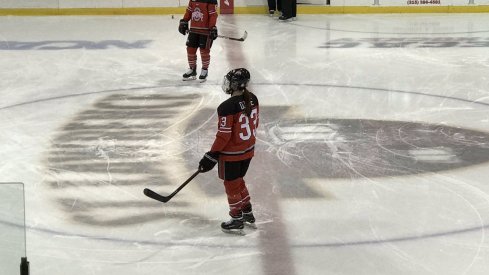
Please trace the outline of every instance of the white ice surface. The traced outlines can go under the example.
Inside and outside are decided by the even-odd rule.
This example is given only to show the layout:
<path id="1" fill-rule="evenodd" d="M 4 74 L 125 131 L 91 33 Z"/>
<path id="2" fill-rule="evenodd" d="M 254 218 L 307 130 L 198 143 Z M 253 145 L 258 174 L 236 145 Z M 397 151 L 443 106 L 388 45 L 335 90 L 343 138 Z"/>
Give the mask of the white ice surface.
<path id="1" fill-rule="evenodd" d="M 321 197 L 294 196 L 278 178 L 293 167 L 287 167 L 287 153 L 273 155 L 265 128 L 260 128 L 258 150 L 247 177 L 259 228 L 243 237 L 225 235 L 219 229 L 220 220 L 227 219 L 227 204 L 222 185 L 213 172 L 200 176 L 168 204 L 162 205 L 147 199 L 141 191 L 148 186 L 167 195 L 192 173 L 201 155 L 209 148 L 215 124 L 215 108 L 227 97 L 220 88 L 223 75 L 231 68 L 247 67 L 252 75 L 251 90 L 257 94 L 264 109 L 284 109 L 281 119 L 364 119 L 429 123 L 489 132 L 489 90 L 488 79 L 489 21 L 486 14 L 434 15 L 300 15 L 298 21 L 283 23 L 264 15 L 220 16 L 218 24 L 220 33 L 239 37 L 246 29 L 249 38 L 243 43 L 218 39 L 214 43 L 208 81 L 203 84 L 184 84 L 180 79 L 186 68 L 185 38 L 177 32 L 179 14 L 172 20 L 170 16 L 66 17 L 0 17 L 0 89 L 0 182 L 24 182 L 26 186 L 27 249 L 32 275 L 101 274 L 131 275 L 140 274 L 386 274 L 487 274 L 489 270 L 489 184 L 489 166 L 487 162 L 456 169 L 400 176 L 340 178 L 315 177 L 310 174 L 304 175 L 301 182 Z M 175 99 L 157 99 L 161 95 L 185 98 L 168 109 L 169 118 L 154 119 L 100 115 L 87 120 L 88 112 L 105 110 L 100 103 L 137 104 L 150 108 L 152 104 L 165 104 Z M 147 126 L 139 139 L 112 138 L 105 133 L 93 138 L 66 139 L 68 126 L 76 122 L 101 127 L 116 123 Z M 115 152 L 144 164 L 132 173 L 111 170 L 119 160 L 112 157 Z M 390 41 L 418 38 L 411 46 L 386 48 L 372 47 L 371 40 L 384 38 Z M 83 146 L 84 153 L 95 155 L 91 162 L 64 159 L 77 149 L 64 150 L 60 145 Z M 124 49 L 112 46 L 105 49 L 91 47 L 110 40 L 129 44 L 141 41 L 142 48 Z M 352 41 L 360 44 L 350 48 L 321 48 L 331 41 Z M 446 47 L 416 47 L 423 43 L 434 43 L 443 39 L 457 43 Z M 81 172 L 78 168 L 59 170 L 59 166 L 76 165 L 98 168 Z M 88 185 L 66 186 L 66 182 L 83 180 Z M 466 40 L 477 41 L 470 47 L 459 46 Z M 66 162 L 53 164 L 52 158 L 57 156 Z M 266 160 L 259 155 L 271 152 L 272 158 Z M 262 123 L 272 122 L 263 113 Z M 298 139 L 309 137 L 304 135 L 289 136 Z M 145 169 L 147 163 L 157 164 Z"/>

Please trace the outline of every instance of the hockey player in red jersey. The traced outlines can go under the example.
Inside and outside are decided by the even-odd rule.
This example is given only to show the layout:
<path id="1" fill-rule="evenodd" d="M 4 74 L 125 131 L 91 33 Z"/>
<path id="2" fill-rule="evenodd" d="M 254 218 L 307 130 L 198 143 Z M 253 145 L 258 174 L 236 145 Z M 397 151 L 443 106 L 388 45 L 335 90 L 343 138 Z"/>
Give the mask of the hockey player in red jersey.
<path id="1" fill-rule="evenodd" d="M 218 15 L 216 10 L 217 4 L 217 0 L 190 0 L 184 16 L 180 21 L 179 26 L 179 32 L 185 35 L 189 33 L 186 43 L 187 47 L 187 56 L 189 67 L 189 71 L 183 75 L 183 80 L 192 80 L 196 79 L 197 55 L 197 49 L 200 48 L 200 53 L 202 64 L 202 69 L 199 78 L 202 83 L 206 80 L 208 73 L 208 69 L 210 62 L 210 51 L 213 41 L 218 37 L 218 33 L 216 25 Z M 189 20 L 190 22 L 190 29 L 189 26 Z"/>
<path id="2" fill-rule="evenodd" d="M 250 79 L 250 73 L 245 68 L 233 69 L 225 75 L 222 87 L 225 93 L 230 94 L 230 98 L 221 103 L 217 109 L 218 117 L 218 127 L 216 137 L 210 151 L 206 153 L 199 163 L 199 171 L 204 172 L 211 171 L 218 162 L 218 174 L 220 179 L 224 180 L 224 184 L 230 209 L 229 214 L 232 217 L 230 221 L 221 223 L 221 227 L 224 232 L 239 233 L 243 233 L 244 224 L 254 227 L 255 219 L 252 211 L 252 207 L 249 194 L 244 179 L 254 153 L 256 130 L 259 123 L 259 105 L 257 97 L 247 89 L 247 85 Z"/>

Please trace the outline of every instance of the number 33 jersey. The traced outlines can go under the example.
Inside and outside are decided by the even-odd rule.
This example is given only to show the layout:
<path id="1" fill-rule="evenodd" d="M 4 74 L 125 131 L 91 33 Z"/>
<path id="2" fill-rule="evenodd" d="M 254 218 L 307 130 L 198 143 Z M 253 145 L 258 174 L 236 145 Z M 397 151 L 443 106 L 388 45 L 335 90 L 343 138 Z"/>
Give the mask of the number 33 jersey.
<path id="1" fill-rule="evenodd" d="M 256 96 L 250 92 L 250 97 L 252 108 L 251 115 L 247 116 L 245 112 L 245 101 L 243 95 L 237 96 L 233 96 L 220 104 L 217 110 L 218 114 L 218 129 L 215 140 L 212 146 L 211 151 L 220 153 L 219 160 L 230 161 L 238 161 L 247 159 L 253 157 L 256 138 L 256 130 L 259 124 L 259 104 Z"/>

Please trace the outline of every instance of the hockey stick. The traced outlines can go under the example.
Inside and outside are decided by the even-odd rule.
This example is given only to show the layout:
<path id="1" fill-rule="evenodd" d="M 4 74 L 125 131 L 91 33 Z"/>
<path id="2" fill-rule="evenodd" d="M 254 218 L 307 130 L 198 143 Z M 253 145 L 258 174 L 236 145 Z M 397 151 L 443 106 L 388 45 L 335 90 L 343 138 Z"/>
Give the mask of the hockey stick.
<path id="1" fill-rule="evenodd" d="M 167 196 L 163 196 L 151 190 L 152 189 L 145 188 L 143 192 L 146 196 L 155 200 L 165 203 L 169 201 L 174 196 L 182 189 L 193 179 L 200 173 L 200 170 L 198 170 L 193 174 L 171 194 Z"/>
<path id="2" fill-rule="evenodd" d="M 222 38 L 230 40 L 239 41 L 245 41 L 245 40 L 247 37 L 247 31 L 245 31 L 243 36 L 240 38 L 236 38 L 222 35 L 218 35 L 219 38 Z"/>

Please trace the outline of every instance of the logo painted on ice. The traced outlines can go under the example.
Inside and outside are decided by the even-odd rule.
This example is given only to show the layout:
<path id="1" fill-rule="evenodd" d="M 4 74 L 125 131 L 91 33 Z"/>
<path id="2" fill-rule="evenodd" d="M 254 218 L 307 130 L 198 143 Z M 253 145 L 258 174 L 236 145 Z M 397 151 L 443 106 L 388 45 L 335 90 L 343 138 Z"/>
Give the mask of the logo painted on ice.
<path id="1" fill-rule="evenodd" d="M 201 8 L 195 8 L 194 12 L 192 14 L 192 20 L 195 21 L 203 21 L 203 18 L 204 16 L 200 9 Z"/>
<path id="2" fill-rule="evenodd" d="M 319 48 L 356 48 L 474 48 L 489 47 L 489 38 L 483 37 L 400 37 L 402 38 L 394 37 L 386 37 L 382 38 L 362 38 L 358 39 L 352 38 L 342 38 L 329 41 Z"/>
<path id="3" fill-rule="evenodd" d="M 128 226 L 158 220 L 159 212 L 152 211 L 149 203 L 130 196 L 120 196 L 117 200 L 109 201 L 99 196 L 86 196 L 82 198 L 70 191 L 82 189 L 94 191 L 104 185 L 104 192 L 111 189 L 118 190 L 135 187 L 143 183 L 148 184 L 155 182 L 172 182 L 172 180 L 162 180 L 165 176 L 160 168 L 161 164 L 156 159 L 164 156 L 162 148 L 158 145 L 163 135 L 159 129 L 170 127 L 175 119 L 170 119 L 194 104 L 199 97 L 191 94 L 181 95 L 169 95 L 162 92 L 132 90 L 128 93 L 120 92 L 102 98 L 89 108 L 85 109 L 60 129 L 58 133 L 52 140 L 52 146 L 46 156 L 46 183 L 52 190 L 52 198 L 62 210 L 75 222 L 94 226 L 113 227 Z M 202 216 L 188 212 L 184 209 L 180 209 L 179 213 L 171 217 L 180 220 L 190 217 L 197 220 L 203 220 Z M 116 214 L 108 210 L 113 208 L 123 209 Z M 139 211 L 145 211 L 144 215 Z"/>
<path id="4" fill-rule="evenodd" d="M 267 152 L 276 152 L 276 157 L 286 166 L 300 168 L 302 175 L 310 174 L 322 176 L 326 178 L 391 177 L 435 172 L 454 169 L 482 163 L 489 161 L 489 133 L 480 132 L 472 130 L 441 125 L 424 123 L 360 119 L 300 119 L 273 121 L 262 126 L 266 129 L 268 144 L 271 146 Z"/>
<path id="5" fill-rule="evenodd" d="M 79 49 L 94 50 L 119 49 L 144 49 L 153 41 L 149 40 L 139 40 L 132 42 L 117 40 L 88 41 L 85 40 L 49 40 L 45 41 L 0 41 L 0 50 L 16 50 L 20 51 L 33 50 L 75 50 Z"/>

